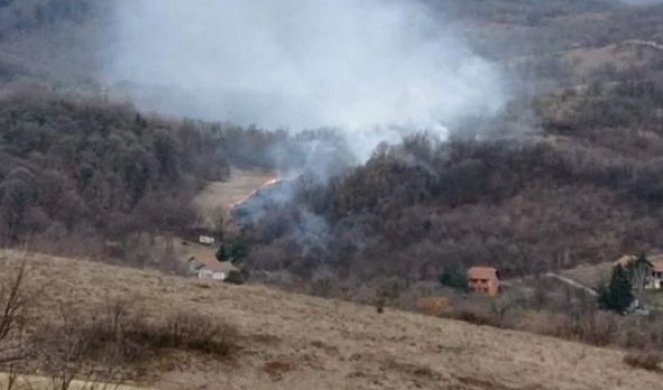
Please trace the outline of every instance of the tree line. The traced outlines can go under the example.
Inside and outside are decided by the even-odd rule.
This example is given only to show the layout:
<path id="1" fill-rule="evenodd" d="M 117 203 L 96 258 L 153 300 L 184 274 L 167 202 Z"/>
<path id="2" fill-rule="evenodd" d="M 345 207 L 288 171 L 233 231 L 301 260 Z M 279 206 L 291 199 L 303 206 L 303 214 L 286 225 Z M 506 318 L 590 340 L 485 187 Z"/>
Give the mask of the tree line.
<path id="1" fill-rule="evenodd" d="M 266 166 L 270 157 L 266 149 L 277 137 L 265 131 L 184 120 L 168 120 L 153 116 L 145 116 L 128 105 L 108 102 L 102 97 L 86 96 L 78 97 L 52 92 L 47 88 L 36 86 L 7 91 L 0 101 L 0 244 L 8 246 L 43 243 L 60 243 L 59 247 L 87 247 L 91 250 L 110 241 L 121 242 L 138 233 L 154 234 L 176 233 L 194 224 L 196 216 L 191 201 L 207 182 L 224 180 L 229 177 L 231 164 L 252 167 Z M 250 158 L 251 153 L 263 157 Z"/>

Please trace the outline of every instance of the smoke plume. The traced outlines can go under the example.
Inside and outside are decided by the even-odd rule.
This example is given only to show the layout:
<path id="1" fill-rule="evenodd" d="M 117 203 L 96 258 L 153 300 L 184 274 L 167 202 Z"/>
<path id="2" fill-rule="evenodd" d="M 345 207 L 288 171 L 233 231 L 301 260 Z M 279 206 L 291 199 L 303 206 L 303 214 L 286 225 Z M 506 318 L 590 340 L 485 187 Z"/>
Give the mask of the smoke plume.
<path id="1" fill-rule="evenodd" d="M 503 100 L 499 76 L 492 66 L 475 55 L 445 26 L 442 19 L 414 0 L 195 0 L 116 0 L 113 44 L 105 74 L 109 82 L 119 87 L 143 108 L 167 113 L 269 128 L 285 128 L 296 131 L 307 128 L 332 127 L 351 132 L 358 155 L 365 155 L 380 141 L 397 141 L 405 132 L 426 130 L 444 137 L 446 126 L 463 117 L 492 113 L 499 109 Z"/>
<path id="2" fill-rule="evenodd" d="M 650 5 L 659 4 L 663 3 L 663 0 L 621 0 L 621 2 L 630 5 L 641 6 L 645 6 Z"/>

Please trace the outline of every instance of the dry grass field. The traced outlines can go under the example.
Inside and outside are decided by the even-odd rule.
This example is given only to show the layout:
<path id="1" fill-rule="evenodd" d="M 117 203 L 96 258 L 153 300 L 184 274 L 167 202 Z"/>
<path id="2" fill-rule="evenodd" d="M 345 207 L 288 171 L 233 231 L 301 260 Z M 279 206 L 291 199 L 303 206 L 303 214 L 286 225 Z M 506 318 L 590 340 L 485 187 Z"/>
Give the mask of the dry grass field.
<path id="1" fill-rule="evenodd" d="M 564 276 L 572 279 L 584 285 L 595 289 L 602 284 L 608 282 L 615 262 L 608 262 L 594 265 L 583 265 L 570 269 L 561 271 L 560 274 Z"/>
<path id="2" fill-rule="evenodd" d="M 381 315 L 373 307 L 286 293 L 260 286 L 205 285 L 195 280 L 78 260 L 30 255 L 29 284 L 47 287 L 37 306 L 30 314 L 47 322 L 61 305 L 90 309 L 101 306 L 110 299 L 122 299 L 132 302 L 151 316 L 166 316 L 178 310 L 195 312 L 231 326 L 237 331 L 235 351 L 226 359 L 209 358 L 203 354 L 168 351 L 136 368 L 135 379 L 144 387 L 162 389 L 465 389 L 663 389 L 663 374 L 631 368 L 622 362 L 624 351 L 602 349 L 525 333 L 501 330 L 388 309 Z M 22 254 L 5 250 L 0 253 L 0 269 L 5 273 L 14 268 Z"/>
<path id="3" fill-rule="evenodd" d="M 53 382 L 48 378 L 31 375 L 29 376 L 21 376 L 16 378 L 14 388 L 17 390 L 53 390 Z M 76 380 L 71 383 L 70 390 L 148 390 L 145 388 L 132 386 L 100 383 L 94 384 L 84 381 Z M 11 380 L 7 374 L 0 374 L 0 388 L 5 390 L 8 386 L 8 384 Z"/>

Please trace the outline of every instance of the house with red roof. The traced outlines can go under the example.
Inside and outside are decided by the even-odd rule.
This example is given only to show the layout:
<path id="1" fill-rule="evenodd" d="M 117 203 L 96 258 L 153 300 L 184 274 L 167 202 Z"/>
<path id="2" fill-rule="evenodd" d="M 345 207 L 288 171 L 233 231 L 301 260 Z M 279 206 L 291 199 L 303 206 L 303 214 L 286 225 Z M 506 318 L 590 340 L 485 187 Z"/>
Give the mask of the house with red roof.
<path id="1" fill-rule="evenodd" d="M 500 290 L 500 286 L 499 275 L 497 269 L 493 267 L 473 267 L 468 270 L 467 276 L 469 289 L 473 292 L 490 296 L 495 296 L 499 294 Z"/>
<path id="2" fill-rule="evenodd" d="M 663 290 L 663 255 L 658 251 L 656 255 L 647 255 L 647 260 L 649 264 L 646 268 L 645 274 L 643 276 L 643 288 L 649 290 Z M 621 266 L 628 270 L 633 270 L 639 258 L 638 256 L 632 255 L 624 255 L 614 262 L 614 266 Z"/>

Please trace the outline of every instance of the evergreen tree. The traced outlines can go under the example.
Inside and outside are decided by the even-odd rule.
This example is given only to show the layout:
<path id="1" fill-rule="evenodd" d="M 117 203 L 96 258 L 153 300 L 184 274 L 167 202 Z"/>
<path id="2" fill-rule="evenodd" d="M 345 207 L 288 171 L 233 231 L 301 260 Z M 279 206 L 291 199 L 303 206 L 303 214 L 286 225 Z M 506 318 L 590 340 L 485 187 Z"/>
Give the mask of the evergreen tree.
<path id="1" fill-rule="evenodd" d="M 461 268 L 457 267 L 450 267 L 452 268 L 445 269 L 439 279 L 441 284 L 448 287 L 465 292 L 468 291 L 468 280 L 466 275 L 466 271 Z"/>
<path id="2" fill-rule="evenodd" d="M 240 262 L 249 255 L 249 246 L 244 240 L 240 239 L 230 239 L 220 245 L 216 253 L 216 257 L 218 261 L 223 262 L 230 262 L 234 264 Z"/>
<path id="3" fill-rule="evenodd" d="M 608 286 L 604 286 L 600 289 L 599 302 L 600 306 L 604 309 L 614 311 L 623 315 L 635 298 L 632 293 L 632 288 L 627 271 L 621 265 L 617 265 L 613 270 L 610 282 Z"/>

